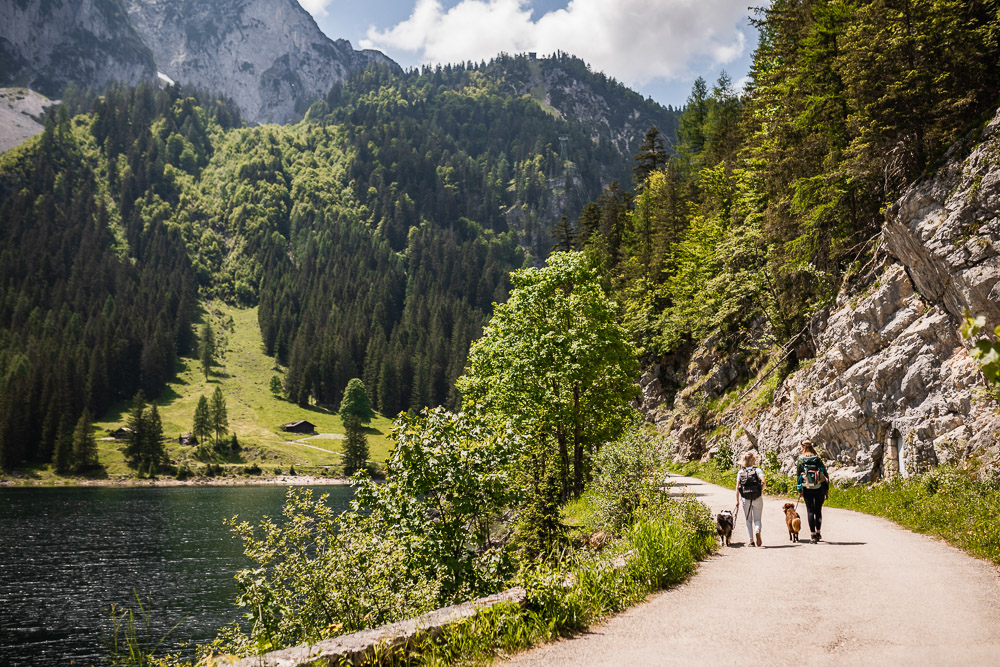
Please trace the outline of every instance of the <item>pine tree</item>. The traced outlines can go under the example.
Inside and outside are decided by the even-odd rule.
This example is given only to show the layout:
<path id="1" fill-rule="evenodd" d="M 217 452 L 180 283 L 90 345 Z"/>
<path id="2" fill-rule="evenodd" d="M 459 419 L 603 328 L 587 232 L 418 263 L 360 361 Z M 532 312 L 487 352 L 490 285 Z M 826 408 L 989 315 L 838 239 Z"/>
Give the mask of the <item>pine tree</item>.
<path id="1" fill-rule="evenodd" d="M 160 465 L 167 463 L 168 459 L 164 445 L 162 423 L 156 403 L 153 402 L 146 417 L 144 433 L 143 461 L 150 472 L 155 472 Z"/>
<path id="2" fill-rule="evenodd" d="M 128 465 L 137 469 L 141 469 L 143 445 L 145 437 L 146 409 L 146 402 L 144 393 L 140 389 L 133 399 L 132 406 L 126 422 L 127 433 L 124 454 Z"/>
<path id="3" fill-rule="evenodd" d="M 195 410 L 193 421 L 192 432 L 200 447 L 204 447 L 212 434 L 211 412 L 208 399 L 203 395 L 201 395 Z"/>
<path id="4" fill-rule="evenodd" d="M 559 222 L 553 228 L 551 235 L 555 242 L 552 248 L 552 252 L 567 251 L 571 251 L 577 249 L 577 241 L 578 233 L 573 223 L 568 220 L 567 216 L 562 216 Z"/>
<path id="5" fill-rule="evenodd" d="M 355 417 L 363 424 L 368 424 L 375 416 L 368 393 L 362 381 L 358 378 L 352 378 L 347 385 L 340 405 L 339 414 L 343 421 L 351 417 Z"/>
<path id="6" fill-rule="evenodd" d="M 215 446 L 219 449 L 221 442 L 221 437 L 228 432 L 228 420 L 226 402 L 221 387 L 217 386 L 211 400 L 210 413 L 210 423 L 215 436 Z"/>
<path id="7" fill-rule="evenodd" d="M 98 457 L 96 441 L 92 430 L 91 415 L 89 409 L 85 409 L 76 425 L 73 436 L 73 453 L 72 458 L 74 470 L 78 473 L 98 465 Z"/>
<path id="8" fill-rule="evenodd" d="M 64 415 L 60 420 L 59 429 L 58 427 L 53 456 L 53 461 L 57 474 L 65 474 L 71 471 L 72 467 L 72 451 L 73 447 L 72 438 L 72 434 L 69 429 L 66 417 Z"/>
<path id="9" fill-rule="evenodd" d="M 210 323 L 206 320 L 201 329 L 199 338 L 200 340 L 200 360 L 206 381 L 208 380 L 215 357 L 215 342 L 214 335 Z"/>
<path id="10" fill-rule="evenodd" d="M 369 449 L 366 436 L 364 432 L 361 420 L 356 415 L 349 415 L 344 421 L 346 436 L 344 451 L 344 472 L 345 476 L 351 476 L 356 472 L 367 468 L 367 463 L 369 455 Z"/>
<path id="11" fill-rule="evenodd" d="M 640 189 L 650 173 L 666 167 L 668 157 L 665 148 L 658 127 L 652 126 L 647 131 L 638 151 L 634 157 L 635 164 L 633 172 L 635 182 Z"/>

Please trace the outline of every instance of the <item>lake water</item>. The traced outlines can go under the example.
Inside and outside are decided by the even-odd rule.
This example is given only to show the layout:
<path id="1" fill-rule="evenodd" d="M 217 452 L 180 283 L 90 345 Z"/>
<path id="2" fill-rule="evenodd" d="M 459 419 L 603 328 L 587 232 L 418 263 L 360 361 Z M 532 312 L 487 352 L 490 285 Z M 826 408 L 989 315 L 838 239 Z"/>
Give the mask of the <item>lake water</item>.
<path id="1" fill-rule="evenodd" d="M 263 516 L 279 517 L 287 489 L 273 486 L 240 487 L 99 488 L 0 488 L 0 665 L 95 664 L 106 660 L 105 638 L 110 624 L 110 604 L 135 606 L 134 588 L 154 625 L 151 634 L 157 639 L 182 618 L 187 617 L 164 644 L 176 652 L 185 642 L 198 643 L 214 638 L 218 628 L 240 618 L 241 612 L 235 605 L 235 572 L 250 565 L 223 519 L 236 515 L 255 524 Z M 314 495 L 330 493 L 329 504 L 335 509 L 346 509 L 352 493 L 350 486 L 314 487 Z"/>

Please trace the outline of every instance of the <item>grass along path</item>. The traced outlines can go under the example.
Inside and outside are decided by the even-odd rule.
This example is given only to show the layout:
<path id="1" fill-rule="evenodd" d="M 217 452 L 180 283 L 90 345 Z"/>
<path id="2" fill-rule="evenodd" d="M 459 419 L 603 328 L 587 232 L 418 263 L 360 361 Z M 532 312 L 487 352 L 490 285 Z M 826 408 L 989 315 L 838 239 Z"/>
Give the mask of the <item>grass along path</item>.
<path id="1" fill-rule="evenodd" d="M 582 635 L 515 656 L 508 664 L 530 666 L 565 665 L 701 665 L 724 664 L 781 665 L 853 664 L 995 664 L 1000 647 L 1000 579 L 995 566 L 971 557 L 939 540 L 912 533 L 880 518 L 836 508 L 824 508 L 823 536 L 827 541 L 817 544 L 789 542 L 778 498 L 764 498 L 763 548 L 747 548 L 745 523 L 738 520 L 732 544 L 699 565 L 697 574 L 684 584 L 655 596 Z M 734 491 L 690 477 L 671 476 L 673 494 L 691 494 L 708 505 L 714 513 L 733 506 Z"/>

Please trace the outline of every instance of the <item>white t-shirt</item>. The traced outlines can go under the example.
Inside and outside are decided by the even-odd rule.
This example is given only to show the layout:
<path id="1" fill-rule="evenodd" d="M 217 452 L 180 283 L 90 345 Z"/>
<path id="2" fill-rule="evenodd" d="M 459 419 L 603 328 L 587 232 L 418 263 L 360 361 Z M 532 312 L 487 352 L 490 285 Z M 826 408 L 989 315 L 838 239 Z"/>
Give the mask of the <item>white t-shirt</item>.
<path id="1" fill-rule="evenodd" d="M 762 488 L 764 483 L 765 478 L 763 470 L 755 466 L 741 468 L 737 475 L 737 489 L 739 489 L 743 482 L 747 477 L 750 471 L 755 470 L 760 480 Z"/>

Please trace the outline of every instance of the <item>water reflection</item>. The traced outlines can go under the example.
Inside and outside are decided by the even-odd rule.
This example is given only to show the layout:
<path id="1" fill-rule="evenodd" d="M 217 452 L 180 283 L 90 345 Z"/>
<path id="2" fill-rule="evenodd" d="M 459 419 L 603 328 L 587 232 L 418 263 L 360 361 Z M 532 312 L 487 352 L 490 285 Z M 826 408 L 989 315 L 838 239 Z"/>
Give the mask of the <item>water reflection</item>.
<path id="1" fill-rule="evenodd" d="M 187 642 L 202 642 L 214 637 L 218 627 L 237 619 L 240 611 L 232 604 L 236 594 L 234 572 L 247 565 L 240 546 L 221 521 L 235 514 L 256 523 L 263 515 L 279 516 L 286 490 L 280 487 L 178 487 L 152 488 L 0 489 L 0 665 L 90 663 L 101 662 L 105 656 L 101 630 L 108 628 L 110 604 L 134 603 L 133 588 L 139 595 L 155 625 L 152 634 L 158 638 L 182 617 L 187 617 L 166 642 L 174 651 Z M 351 495 L 350 487 L 316 487 L 315 493 L 330 493 L 330 505 L 345 510 Z"/>

